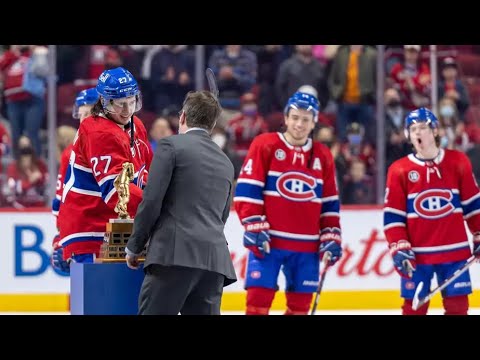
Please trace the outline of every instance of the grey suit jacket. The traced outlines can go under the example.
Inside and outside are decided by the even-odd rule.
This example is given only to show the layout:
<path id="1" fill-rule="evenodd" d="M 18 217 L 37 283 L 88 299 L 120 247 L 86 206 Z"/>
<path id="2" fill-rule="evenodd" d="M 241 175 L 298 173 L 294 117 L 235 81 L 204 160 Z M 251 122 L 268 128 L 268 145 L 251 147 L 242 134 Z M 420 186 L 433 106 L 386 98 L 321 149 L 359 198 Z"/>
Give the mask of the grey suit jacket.
<path id="1" fill-rule="evenodd" d="M 207 132 L 200 130 L 192 130 L 185 134 L 172 136 L 162 139 L 158 143 L 149 172 L 147 184 L 143 192 L 143 198 L 138 208 L 134 221 L 133 231 L 127 245 L 128 249 L 137 254 L 141 252 L 145 245 L 149 240 L 144 268 L 152 264 L 183 266 L 207 270 L 225 275 L 224 287 L 237 280 L 224 233 L 224 226 L 229 215 L 234 177 L 234 169 L 232 163 L 219 147 L 211 139 Z"/>

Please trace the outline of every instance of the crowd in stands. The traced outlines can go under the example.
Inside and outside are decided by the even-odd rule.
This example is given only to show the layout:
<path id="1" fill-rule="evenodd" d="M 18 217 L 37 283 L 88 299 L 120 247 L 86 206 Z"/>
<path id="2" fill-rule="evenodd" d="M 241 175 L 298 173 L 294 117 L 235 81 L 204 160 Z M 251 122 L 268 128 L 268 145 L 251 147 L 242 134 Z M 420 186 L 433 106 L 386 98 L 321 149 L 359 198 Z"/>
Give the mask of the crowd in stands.
<path id="1" fill-rule="evenodd" d="M 321 112 L 313 137 L 330 148 L 335 160 L 342 204 L 375 204 L 377 200 L 376 187 L 377 164 L 376 157 L 378 146 L 386 146 L 386 168 L 395 160 L 412 151 L 404 135 L 403 122 L 407 111 L 422 106 L 429 107 L 432 82 L 428 45 L 390 45 L 386 47 L 384 104 L 385 110 L 385 144 L 378 144 L 376 135 L 377 79 L 377 49 L 370 45 L 206 45 L 204 62 L 216 75 L 223 112 L 212 135 L 213 139 L 233 161 L 237 177 L 251 141 L 261 133 L 281 130 L 283 125 L 283 108 L 288 98 L 299 89 L 313 94 L 320 100 Z M 153 148 L 160 138 L 176 133 L 178 126 L 178 115 L 185 93 L 194 89 L 195 47 L 188 45 L 57 45 L 57 113 L 59 154 L 72 141 L 79 121 L 71 117 L 75 96 L 80 90 L 94 86 L 102 70 L 119 66 L 127 68 L 139 81 L 142 94 L 143 107 L 138 116 L 145 122 Z M 0 206 L 17 208 L 48 205 L 45 201 L 46 189 L 53 185 L 47 171 L 46 105 L 47 47 L 38 45 L 3 45 L 0 50 Z M 476 177 L 480 182 L 480 46 L 471 45 L 438 45 L 438 107 L 434 110 L 442 124 L 441 147 L 463 150 L 471 158 Z"/>

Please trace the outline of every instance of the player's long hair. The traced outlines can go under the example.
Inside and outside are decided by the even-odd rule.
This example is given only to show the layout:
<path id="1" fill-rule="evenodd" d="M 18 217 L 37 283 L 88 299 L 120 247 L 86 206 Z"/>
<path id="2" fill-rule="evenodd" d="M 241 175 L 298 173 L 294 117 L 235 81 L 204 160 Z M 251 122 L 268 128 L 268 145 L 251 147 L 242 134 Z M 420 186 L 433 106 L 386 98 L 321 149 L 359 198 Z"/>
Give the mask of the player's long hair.
<path id="1" fill-rule="evenodd" d="M 104 113 L 103 105 L 102 104 L 100 98 L 99 98 L 95 104 L 93 106 L 91 110 L 91 115 L 95 117 L 97 117 L 101 114 L 99 113 Z M 107 115 L 106 113 L 105 115 Z"/>

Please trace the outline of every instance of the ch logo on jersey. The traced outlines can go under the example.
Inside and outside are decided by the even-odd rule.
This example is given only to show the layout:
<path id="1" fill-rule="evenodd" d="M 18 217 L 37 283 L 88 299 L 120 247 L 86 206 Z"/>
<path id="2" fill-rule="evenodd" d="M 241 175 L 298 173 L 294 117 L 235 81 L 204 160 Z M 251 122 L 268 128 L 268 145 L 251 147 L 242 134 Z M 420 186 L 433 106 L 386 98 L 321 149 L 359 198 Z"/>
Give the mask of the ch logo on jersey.
<path id="1" fill-rule="evenodd" d="M 428 219 L 436 219 L 444 217 L 448 215 L 455 210 L 455 206 L 452 203 L 453 196 L 450 190 L 443 189 L 430 189 L 419 193 L 415 198 L 413 204 L 414 210 L 420 217 Z"/>
<path id="2" fill-rule="evenodd" d="M 276 183 L 277 190 L 281 196 L 289 200 L 303 202 L 312 200 L 316 198 L 316 195 L 314 190 L 317 184 L 315 178 L 311 177 L 299 172 L 288 172 L 281 175 L 278 179 Z"/>

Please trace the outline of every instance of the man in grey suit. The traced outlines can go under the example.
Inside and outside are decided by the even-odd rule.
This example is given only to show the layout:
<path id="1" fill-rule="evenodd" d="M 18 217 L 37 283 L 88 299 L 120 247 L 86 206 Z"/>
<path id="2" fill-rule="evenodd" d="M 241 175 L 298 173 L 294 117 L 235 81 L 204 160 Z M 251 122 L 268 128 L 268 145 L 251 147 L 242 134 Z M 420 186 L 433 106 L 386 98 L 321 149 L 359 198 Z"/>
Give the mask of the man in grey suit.
<path id="1" fill-rule="evenodd" d="M 179 134 L 161 139 L 158 143 L 150 169 L 148 182 L 134 220 L 133 232 L 126 246 L 127 266 L 138 269 L 138 257 L 148 240 L 146 259 L 144 265 L 145 277 L 139 295 L 139 314 L 178 314 L 219 315 L 223 288 L 237 280 L 224 233 L 224 226 L 229 215 L 234 177 L 234 169 L 232 163 L 219 147 L 210 139 L 210 134 L 221 111 L 217 98 L 208 91 L 188 92 L 184 101 L 179 121 Z"/>

